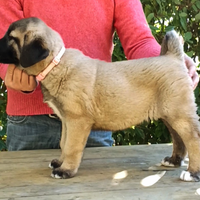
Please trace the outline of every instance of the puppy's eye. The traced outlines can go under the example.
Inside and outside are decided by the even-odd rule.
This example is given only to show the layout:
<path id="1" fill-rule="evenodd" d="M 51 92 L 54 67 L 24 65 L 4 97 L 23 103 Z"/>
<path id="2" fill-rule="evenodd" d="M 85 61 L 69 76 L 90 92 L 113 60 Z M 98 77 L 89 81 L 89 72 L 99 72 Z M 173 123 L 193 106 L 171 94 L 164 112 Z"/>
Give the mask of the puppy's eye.
<path id="1" fill-rule="evenodd" d="M 9 35 L 9 40 L 13 40 L 16 41 L 18 39 L 14 37 Z"/>
<path id="2" fill-rule="evenodd" d="M 26 41 L 28 37 L 26 33 L 24 36 L 24 41 Z"/>
<path id="3" fill-rule="evenodd" d="M 19 43 L 19 39 L 17 37 L 9 36 L 9 40 L 14 40 L 14 43 L 15 41 L 18 45 Z"/>
<path id="4" fill-rule="evenodd" d="M 9 37 L 9 41 L 14 41 L 18 46 L 20 49 L 20 43 L 19 38 L 11 36 L 10 34 Z"/>

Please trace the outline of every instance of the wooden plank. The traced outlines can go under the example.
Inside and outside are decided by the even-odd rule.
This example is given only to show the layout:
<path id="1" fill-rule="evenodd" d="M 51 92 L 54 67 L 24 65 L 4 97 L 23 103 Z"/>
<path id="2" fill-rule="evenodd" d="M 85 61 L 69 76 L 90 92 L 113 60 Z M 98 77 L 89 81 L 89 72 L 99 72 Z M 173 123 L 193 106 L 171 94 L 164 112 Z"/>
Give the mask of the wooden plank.
<path id="1" fill-rule="evenodd" d="M 125 146 L 120 147 L 102 148 L 87 148 L 77 176 L 71 179 L 54 179 L 50 177 L 51 171 L 48 167 L 48 163 L 54 158 L 58 158 L 60 154 L 60 150 L 39 150 L 31 151 L 9 152 L 0 152 L 0 199 L 32 200 L 33 199 L 43 200 L 48 199 L 55 199 L 59 200 L 70 199 L 76 200 L 85 199 L 93 199 L 97 200 L 104 199 L 126 199 L 124 200 L 134 199 L 200 199 L 199 195 L 195 194 L 200 187 L 199 183 L 187 183 L 179 180 L 180 171 L 187 167 L 177 168 L 169 168 L 157 167 L 156 165 L 160 160 L 166 156 L 171 155 L 172 145 L 162 144 L 157 145 Z M 157 176 L 158 171 L 162 172 L 168 170 L 161 179 L 150 187 L 145 187 L 140 182 L 145 178 L 152 175 Z M 153 183 L 155 177 L 149 177 L 153 178 L 150 183 Z M 122 175 L 121 179 L 113 179 L 118 177 Z"/>

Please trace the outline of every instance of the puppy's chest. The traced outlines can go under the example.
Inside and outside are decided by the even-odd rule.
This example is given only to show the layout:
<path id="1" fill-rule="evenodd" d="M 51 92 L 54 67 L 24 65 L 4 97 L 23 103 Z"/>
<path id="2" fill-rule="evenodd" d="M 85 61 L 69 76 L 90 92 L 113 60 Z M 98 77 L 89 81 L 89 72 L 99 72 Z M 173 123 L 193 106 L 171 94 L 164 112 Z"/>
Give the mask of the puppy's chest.
<path id="1" fill-rule="evenodd" d="M 44 102 L 47 103 L 50 108 L 52 108 L 55 114 L 58 115 L 59 118 L 61 118 L 62 114 L 62 106 L 60 102 L 59 102 L 57 98 L 53 97 L 49 92 L 44 86 L 40 87 L 42 88 L 43 98 Z"/>
<path id="2" fill-rule="evenodd" d="M 56 115 L 61 119 L 62 118 L 62 114 L 60 113 L 62 113 L 60 109 L 57 108 L 59 107 L 55 104 L 53 103 L 55 102 L 50 101 L 46 101 L 46 102 L 49 106 L 50 107 L 51 107 Z"/>

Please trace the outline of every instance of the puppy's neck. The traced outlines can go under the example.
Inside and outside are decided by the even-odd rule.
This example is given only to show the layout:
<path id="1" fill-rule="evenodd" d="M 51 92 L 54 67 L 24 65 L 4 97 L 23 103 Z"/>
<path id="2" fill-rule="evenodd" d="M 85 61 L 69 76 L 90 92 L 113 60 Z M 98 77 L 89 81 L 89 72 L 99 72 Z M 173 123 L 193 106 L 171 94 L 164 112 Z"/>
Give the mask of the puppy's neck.
<path id="1" fill-rule="evenodd" d="M 40 73 L 36 76 L 37 81 L 42 81 L 46 76 L 55 66 L 59 64 L 61 58 L 65 52 L 65 47 L 63 46 L 60 51 L 57 55 L 58 56 L 55 56 L 51 63 Z"/>

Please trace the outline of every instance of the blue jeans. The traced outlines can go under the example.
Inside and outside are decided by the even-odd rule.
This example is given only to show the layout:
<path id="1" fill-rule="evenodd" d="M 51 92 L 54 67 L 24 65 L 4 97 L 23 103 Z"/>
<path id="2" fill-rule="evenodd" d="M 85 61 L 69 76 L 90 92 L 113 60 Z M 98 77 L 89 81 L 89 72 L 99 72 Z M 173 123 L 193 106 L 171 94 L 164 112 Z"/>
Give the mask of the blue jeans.
<path id="1" fill-rule="evenodd" d="M 35 116 L 8 116 L 7 127 L 7 139 L 6 144 L 9 151 L 21 150 L 42 149 L 55 149 L 59 148 L 59 144 L 61 136 L 61 126 L 62 128 L 61 122 L 58 118 L 47 115 L 37 115 Z M 112 146 L 113 142 L 112 136 L 112 132 L 108 131 L 91 131 L 86 147 L 91 147 Z"/>

